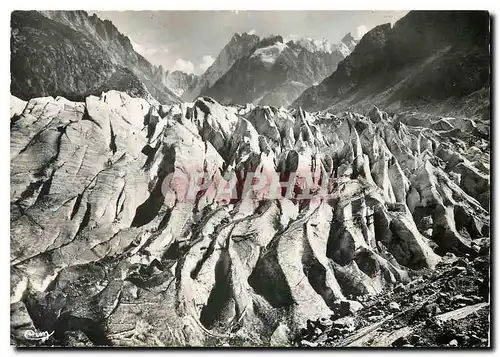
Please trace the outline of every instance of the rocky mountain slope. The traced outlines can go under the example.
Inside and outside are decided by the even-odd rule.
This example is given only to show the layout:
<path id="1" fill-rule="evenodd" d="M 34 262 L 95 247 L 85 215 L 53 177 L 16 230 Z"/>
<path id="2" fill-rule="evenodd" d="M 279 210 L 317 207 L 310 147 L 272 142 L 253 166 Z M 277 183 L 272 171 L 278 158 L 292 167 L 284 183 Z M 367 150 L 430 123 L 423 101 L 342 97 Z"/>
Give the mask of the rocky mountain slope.
<path id="1" fill-rule="evenodd" d="M 190 89 L 195 87 L 198 83 L 200 78 L 198 75 L 191 73 L 187 73 L 177 70 L 169 72 L 168 70 L 165 74 L 165 79 L 164 81 L 166 86 L 176 94 L 177 96 L 182 97 L 184 93 Z"/>
<path id="2" fill-rule="evenodd" d="M 167 88 L 164 82 L 164 70 L 160 67 L 155 67 L 143 57 L 134 51 L 129 38 L 120 33 L 109 20 L 102 21 L 96 15 L 90 16 L 84 11 L 13 11 L 11 17 L 11 93 L 24 99 L 40 96 L 59 95 L 75 100 L 83 100 L 89 95 L 94 94 L 99 95 L 103 91 L 114 89 L 123 91 L 137 97 L 148 98 L 152 97 L 162 103 L 180 102 L 179 98 Z"/>
<path id="3" fill-rule="evenodd" d="M 236 33 L 221 51 L 214 62 L 200 77 L 196 84 L 183 94 L 182 99 L 186 101 L 193 101 L 203 92 L 215 84 L 233 65 L 236 61 L 250 54 L 255 45 L 260 41 L 260 37 L 254 34 L 242 33 Z"/>
<path id="4" fill-rule="evenodd" d="M 341 309 L 363 315 L 370 305 L 356 297 L 383 293 L 439 266 L 446 254 L 471 257 L 489 242 L 489 143 L 473 120 L 414 114 L 388 114 L 373 107 L 368 116 L 347 112 L 340 116 L 264 106 L 224 106 L 205 96 L 191 103 L 160 105 L 113 90 L 76 103 L 60 97 L 41 97 L 27 101 L 11 96 L 11 342 L 18 345 L 122 346 L 235 345 L 292 345 L 309 323 Z M 55 331 L 46 341 L 26 341 L 25 330 Z"/>
<path id="5" fill-rule="evenodd" d="M 354 41 L 350 36 L 345 37 L 346 42 L 336 46 L 325 40 L 315 40 L 308 38 L 304 38 L 285 40 L 280 36 L 272 36 L 260 40 L 246 55 L 239 58 L 211 87 L 201 91 L 201 95 L 206 95 L 227 104 L 242 104 L 249 103 L 287 107 L 308 87 L 321 81 L 335 70 L 339 62 L 349 53 Z"/>
<path id="6" fill-rule="evenodd" d="M 297 345 L 304 347 L 430 347 L 452 348 L 457 347 L 491 347 L 490 332 L 490 300 L 489 245 L 484 245 L 468 257 L 458 258 L 451 253 L 447 254 L 435 270 L 431 270 L 407 284 L 400 284 L 376 296 L 357 297 L 364 304 L 361 309 L 353 313 L 340 303 L 332 315 L 313 321 L 309 320 L 306 326 L 297 337 Z"/>
<path id="7" fill-rule="evenodd" d="M 489 118 L 490 56 L 489 14 L 485 11 L 411 11 L 391 28 L 390 24 L 377 26 L 364 36 L 351 54 L 339 64 L 337 70 L 320 84 L 307 90 L 293 103 L 292 107 L 301 106 L 310 110 L 323 110 L 329 108 L 334 112 L 351 109 L 368 112 L 373 104 L 390 111 L 416 110 L 433 114 L 446 114 L 487 120 Z"/>

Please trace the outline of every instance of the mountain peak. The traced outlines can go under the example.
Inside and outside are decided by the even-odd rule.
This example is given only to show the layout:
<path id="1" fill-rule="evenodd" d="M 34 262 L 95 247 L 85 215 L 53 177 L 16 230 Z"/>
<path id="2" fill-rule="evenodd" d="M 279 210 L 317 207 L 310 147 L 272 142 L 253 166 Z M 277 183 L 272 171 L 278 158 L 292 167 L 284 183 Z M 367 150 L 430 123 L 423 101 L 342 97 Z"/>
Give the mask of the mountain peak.
<path id="1" fill-rule="evenodd" d="M 247 32 L 235 32 L 231 39 L 231 42 L 240 40 L 242 39 L 259 38 L 259 36 L 255 35 L 255 31 L 254 30 Z"/>
<path id="2" fill-rule="evenodd" d="M 104 89 L 117 89 L 125 91 L 134 96 L 152 97 L 163 103 L 178 102 L 179 98 L 162 84 L 162 77 L 156 67 L 135 51 L 128 37 L 119 31 L 117 27 L 109 20 L 102 20 L 97 16 L 92 16 L 86 11 L 54 11 L 16 11 L 11 14 L 11 28 L 13 32 L 22 30 L 22 35 L 14 38 L 11 44 L 13 60 L 17 64 L 12 70 L 11 92 L 21 97 L 56 95 L 63 95 L 74 100 L 80 100 L 89 95 L 99 93 Z M 64 65 L 50 60 L 34 66 L 36 56 L 43 56 L 40 48 L 56 53 L 56 57 L 65 58 Z M 58 47 L 54 46 L 55 40 L 64 42 L 66 46 Z M 51 74 L 52 68 L 58 72 L 57 81 Z M 73 78 L 75 70 L 80 74 L 79 81 Z M 30 85 L 36 78 L 37 85 Z M 38 68 L 44 68 L 43 72 Z"/>
<path id="3" fill-rule="evenodd" d="M 359 40 L 354 39 L 350 31 L 349 33 L 344 36 L 338 46 L 339 49 L 343 54 L 346 58 L 353 51 L 357 44 L 358 44 Z"/>
<path id="4" fill-rule="evenodd" d="M 271 34 L 273 35 L 270 35 L 261 39 L 261 41 L 259 45 L 259 47 L 264 47 L 278 43 L 278 42 L 285 43 L 282 36 L 281 35 L 277 35 Z"/>
<path id="5" fill-rule="evenodd" d="M 285 39 L 282 36 L 273 34 L 262 39 L 251 48 L 249 55 L 241 56 L 232 66 L 216 83 L 205 90 L 201 93 L 209 96 L 224 103 L 248 103 L 286 107 L 291 103 L 309 86 L 320 82 L 334 71 L 338 63 L 346 57 L 333 45 L 325 39 L 300 38 L 294 35 Z"/>
<path id="6" fill-rule="evenodd" d="M 346 43 L 351 41 L 355 41 L 354 37 L 352 35 L 350 31 L 349 33 L 348 33 L 342 38 L 341 42 Z"/>
<path id="7" fill-rule="evenodd" d="M 448 100 L 456 101 L 457 105 L 453 111 L 467 110 L 469 116 L 482 117 L 483 103 L 476 106 L 465 106 L 462 98 L 485 97 L 484 93 L 479 91 L 489 85 L 489 51 L 488 14 L 479 12 L 447 11 L 437 12 L 411 11 L 393 26 L 389 23 L 376 26 L 366 33 L 359 42 L 354 50 L 323 83 L 302 93 L 293 106 L 302 105 L 307 110 L 325 110 L 329 108 L 365 108 L 367 98 L 382 109 L 390 107 L 402 107 L 410 109 L 434 105 L 439 101 Z M 433 109 L 435 113 L 449 114 L 448 104 L 438 109 Z M 474 77 L 469 79 L 457 74 L 466 71 L 475 72 Z"/>
<path id="8" fill-rule="evenodd" d="M 183 95 L 183 99 L 189 101 L 193 100 L 199 96 L 201 92 L 210 87 L 230 69 L 237 60 L 250 54 L 255 45 L 260 42 L 260 37 L 256 35 L 247 33 L 235 33 L 219 54 L 214 62 L 199 78 L 194 87 L 188 89 Z"/>

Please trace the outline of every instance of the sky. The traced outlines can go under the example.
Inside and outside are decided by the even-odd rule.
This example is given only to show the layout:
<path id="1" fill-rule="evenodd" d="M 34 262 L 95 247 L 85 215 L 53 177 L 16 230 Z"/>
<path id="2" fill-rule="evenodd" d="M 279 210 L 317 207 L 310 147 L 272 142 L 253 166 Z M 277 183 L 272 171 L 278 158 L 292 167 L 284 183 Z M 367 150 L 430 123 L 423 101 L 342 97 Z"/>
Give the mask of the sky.
<path id="1" fill-rule="evenodd" d="M 320 39 L 325 38 L 336 44 L 349 32 L 356 38 L 362 37 L 367 31 L 380 24 L 394 23 L 409 11 L 298 11 L 290 10 L 288 11 L 89 11 L 104 19 L 111 20 L 119 30 L 130 38 L 134 49 L 155 65 L 160 65 L 169 70 L 181 70 L 188 73 L 201 74 L 211 65 L 219 53 L 236 32 L 254 33 L 261 37 L 273 35 L 308 37 Z"/>

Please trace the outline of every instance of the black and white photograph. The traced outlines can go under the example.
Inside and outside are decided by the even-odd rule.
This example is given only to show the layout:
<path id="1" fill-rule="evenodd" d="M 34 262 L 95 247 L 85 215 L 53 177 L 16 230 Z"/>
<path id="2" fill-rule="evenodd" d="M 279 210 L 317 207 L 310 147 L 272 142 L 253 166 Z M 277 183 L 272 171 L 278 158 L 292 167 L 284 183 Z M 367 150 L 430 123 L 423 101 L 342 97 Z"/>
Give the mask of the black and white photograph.
<path id="1" fill-rule="evenodd" d="M 491 349 L 495 345 L 492 334 L 491 185 L 492 15 L 488 10 L 15 10 L 10 12 L 10 169 L 10 239 L 10 296 L 10 345 L 17 349 L 78 348 L 205 348 L 378 349 Z"/>

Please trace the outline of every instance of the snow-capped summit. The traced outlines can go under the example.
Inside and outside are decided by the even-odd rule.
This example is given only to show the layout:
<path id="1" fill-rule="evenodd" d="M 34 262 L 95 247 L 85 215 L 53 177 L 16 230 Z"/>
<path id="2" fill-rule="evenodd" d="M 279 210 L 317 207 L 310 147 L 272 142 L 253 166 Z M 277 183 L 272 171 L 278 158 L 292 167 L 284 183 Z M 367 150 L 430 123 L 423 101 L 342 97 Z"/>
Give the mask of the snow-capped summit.
<path id="1" fill-rule="evenodd" d="M 279 35 L 270 35 L 260 40 L 251 50 L 247 56 L 243 56 L 234 63 L 232 67 L 209 88 L 201 93 L 224 103 L 251 103 L 286 107 L 294 100 L 308 87 L 315 83 L 319 83 L 336 69 L 338 63 L 345 58 L 347 51 L 341 52 L 336 46 L 325 39 L 302 38 L 297 36 L 291 36 L 284 38 Z"/>
<path id="2" fill-rule="evenodd" d="M 324 38 L 316 39 L 294 35 L 284 37 L 272 34 L 262 38 L 258 36 L 252 30 L 247 33 L 236 33 L 221 52 L 215 62 L 200 78 L 195 89 L 185 92 L 182 97 L 186 100 L 191 100 L 201 95 L 206 95 L 225 103 L 250 103 L 288 107 L 307 87 L 319 83 L 334 71 L 339 63 L 351 53 L 357 42 L 350 34 L 346 35 L 339 44 L 335 44 Z"/>

